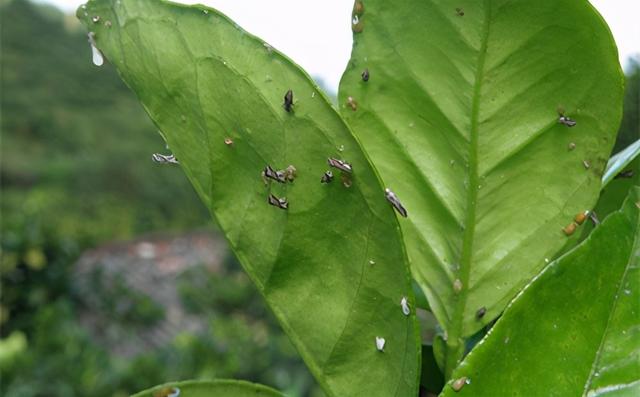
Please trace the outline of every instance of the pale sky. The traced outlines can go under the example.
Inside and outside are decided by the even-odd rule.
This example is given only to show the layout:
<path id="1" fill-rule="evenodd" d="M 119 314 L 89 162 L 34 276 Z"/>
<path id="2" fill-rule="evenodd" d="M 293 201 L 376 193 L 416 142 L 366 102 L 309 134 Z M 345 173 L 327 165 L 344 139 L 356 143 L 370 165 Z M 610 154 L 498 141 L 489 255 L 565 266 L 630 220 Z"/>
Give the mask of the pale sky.
<path id="1" fill-rule="evenodd" d="M 321 78 L 335 92 L 351 52 L 352 36 L 350 25 L 353 0 L 343 0 L 304 1 L 296 0 L 207 0 L 193 1 L 183 0 L 177 2 L 206 4 L 223 12 L 246 30 L 259 37 L 287 55 L 306 70 L 312 76 Z M 619 49 L 621 64 L 625 65 L 631 55 L 640 55 L 640 0 L 590 0 L 610 26 Z M 65 11 L 72 12 L 84 1 L 72 0 L 39 0 L 57 5 Z"/>

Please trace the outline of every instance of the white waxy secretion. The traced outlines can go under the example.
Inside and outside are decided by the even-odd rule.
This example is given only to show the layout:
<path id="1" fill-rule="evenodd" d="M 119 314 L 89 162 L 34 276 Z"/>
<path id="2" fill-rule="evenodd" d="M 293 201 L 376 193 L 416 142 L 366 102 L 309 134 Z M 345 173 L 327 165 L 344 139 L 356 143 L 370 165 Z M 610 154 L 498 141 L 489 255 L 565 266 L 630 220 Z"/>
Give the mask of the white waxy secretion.
<path id="1" fill-rule="evenodd" d="M 406 316 L 410 315 L 410 307 L 408 301 L 406 297 L 402 297 L 401 302 L 400 301 L 403 314 Z"/>
<path id="2" fill-rule="evenodd" d="M 102 66 L 104 62 L 104 58 L 101 52 L 97 47 L 95 41 L 95 33 L 93 32 L 89 32 L 88 35 L 88 40 L 90 44 L 92 52 L 92 60 L 94 65 L 98 66 Z"/>
<path id="3" fill-rule="evenodd" d="M 376 349 L 381 352 L 384 351 L 384 348 L 386 341 L 383 337 L 378 337 L 377 335 L 375 339 L 376 345 Z"/>

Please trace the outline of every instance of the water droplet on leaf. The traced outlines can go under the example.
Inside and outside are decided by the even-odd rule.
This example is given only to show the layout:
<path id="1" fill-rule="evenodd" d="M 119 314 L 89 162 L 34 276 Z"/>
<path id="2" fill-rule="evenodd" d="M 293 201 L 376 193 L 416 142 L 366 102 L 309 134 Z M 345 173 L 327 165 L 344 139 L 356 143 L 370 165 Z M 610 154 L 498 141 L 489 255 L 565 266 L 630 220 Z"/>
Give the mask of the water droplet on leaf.
<path id="1" fill-rule="evenodd" d="M 98 66 L 102 66 L 104 62 L 104 60 L 103 56 L 101 52 L 97 47 L 95 41 L 95 33 L 93 32 L 89 32 L 88 35 L 88 40 L 90 44 L 92 52 L 92 61 L 94 65 Z"/>

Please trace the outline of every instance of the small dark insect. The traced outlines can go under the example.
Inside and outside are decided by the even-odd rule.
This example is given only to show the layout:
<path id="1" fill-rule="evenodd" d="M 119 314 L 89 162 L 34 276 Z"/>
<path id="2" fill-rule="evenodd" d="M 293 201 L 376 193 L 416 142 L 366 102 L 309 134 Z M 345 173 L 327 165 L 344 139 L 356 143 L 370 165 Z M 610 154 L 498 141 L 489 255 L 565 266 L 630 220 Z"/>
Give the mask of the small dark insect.
<path id="1" fill-rule="evenodd" d="M 559 123 L 564 125 L 568 127 L 574 127 L 577 123 L 577 122 L 564 115 L 560 115 L 558 121 Z"/>
<path id="2" fill-rule="evenodd" d="M 283 106 L 284 108 L 287 112 L 291 112 L 293 105 L 293 93 L 291 89 L 289 89 L 286 93 L 284 97 L 284 102 Z"/>
<path id="3" fill-rule="evenodd" d="M 583 223 L 586 219 L 588 215 L 589 211 L 585 211 L 585 212 L 578 213 L 575 217 L 574 220 L 578 225 L 582 225 Z"/>
<path id="4" fill-rule="evenodd" d="M 594 226 L 598 226 L 600 223 L 600 221 L 597 215 L 594 211 L 589 211 L 589 212 L 588 216 L 594 225 Z"/>
<path id="5" fill-rule="evenodd" d="M 385 189 L 385 196 L 386 198 L 393 206 L 400 215 L 406 218 L 408 214 L 407 213 L 406 209 L 403 207 L 398 198 L 389 188 Z"/>
<path id="6" fill-rule="evenodd" d="M 456 15 L 459 16 L 464 16 L 464 10 L 461 8 L 456 8 Z"/>
<path id="7" fill-rule="evenodd" d="M 278 198 L 272 194 L 270 194 L 268 198 L 268 202 L 269 204 L 285 210 L 288 209 L 288 201 L 284 198 Z"/>
<path id="8" fill-rule="evenodd" d="M 332 167 L 336 168 L 340 170 L 348 173 L 352 173 L 352 166 L 348 163 L 343 160 L 339 160 L 334 158 L 329 158 L 328 160 L 328 164 Z"/>
<path id="9" fill-rule="evenodd" d="M 358 110 L 357 109 L 357 102 L 352 98 L 354 97 L 349 96 L 347 99 L 347 105 L 354 111 Z"/>
<path id="10" fill-rule="evenodd" d="M 163 155 L 159 153 L 154 153 L 156 154 L 152 154 L 152 160 L 155 162 L 163 164 L 179 164 L 178 160 L 176 159 L 174 155 Z"/>
<path id="11" fill-rule="evenodd" d="M 270 167 L 272 166 L 267 165 L 263 171 L 262 173 L 263 177 L 269 178 L 281 183 L 286 183 L 286 178 L 284 172 L 280 171 L 275 171 Z"/>
<path id="12" fill-rule="evenodd" d="M 568 236 L 571 236 L 575 231 L 577 227 L 576 223 L 572 222 L 564 228 L 563 229 L 564 234 Z"/>
<path id="13" fill-rule="evenodd" d="M 180 394 L 180 389 L 175 387 L 164 387 L 153 394 L 154 397 L 178 397 Z"/>
<path id="14" fill-rule="evenodd" d="M 481 307 L 476 313 L 476 318 L 479 319 L 483 318 L 486 313 L 486 307 Z"/>
<path id="15" fill-rule="evenodd" d="M 333 179 L 333 173 L 329 170 L 323 174 L 323 175 L 321 179 L 321 183 L 330 183 Z"/>
<path id="16" fill-rule="evenodd" d="M 370 77 L 369 71 L 367 67 L 362 73 L 361 75 L 362 79 L 364 82 L 368 82 Z"/>
<path id="17" fill-rule="evenodd" d="M 634 171 L 631 169 L 629 169 L 621 172 L 615 176 L 615 179 L 622 178 L 632 178 L 634 175 Z"/>

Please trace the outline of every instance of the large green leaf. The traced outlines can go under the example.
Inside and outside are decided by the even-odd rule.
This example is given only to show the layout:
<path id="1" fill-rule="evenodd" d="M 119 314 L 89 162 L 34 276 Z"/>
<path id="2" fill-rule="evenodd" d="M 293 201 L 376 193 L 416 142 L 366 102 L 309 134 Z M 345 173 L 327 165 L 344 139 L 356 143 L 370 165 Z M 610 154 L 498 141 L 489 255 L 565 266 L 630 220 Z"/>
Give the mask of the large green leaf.
<path id="1" fill-rule="evenodd" d="M 511 304 L 486 337 L 469 355 L 454 373 L 453 380 L 445 387 L 443 395 L 493 396 L 498 395 L 523 396 L 597 396 L 602 395 L 631 396 L 640 394 L 640 188 L 634 188 L 622 209 L 607 218 L 582 245 L 548 266 Z M 454 385 L 463 387 L 457 394 L 453 389 Z M 463 385 L 465 377 L 470 383 Z"/>
<path id="2" fill-rule="evenodd" d="M 343 121 L 309 77 L 288 59 L 213 10 L 195 6 L 183 6 L 155 0 L 93 0 L 78 10 L 78 16 L 93 33 L 94 41 L 140 99 L 203 200 L 209 206 L 233 250 L 328 395 L 366 395 L 405 396 L 417 394 L 420 347 L 414 309 L 405 316 L 400 305 L 404 296 L 414 308 L 408 267 L 397 221 L 382 189 L 377 175 Z M 344 184 L 337 169 L 332 183 L 320 183 L 330 157 L 342 158 L 353 165 L 351 182 Z M 298 170 L 295 182 L 264 182 L 260 173 L 268 164 L 279 170 L 292 165 Z M 289 199 L 287 211 L 268 204 L 269 193 Z M 293 89 L 293 105 L 290 113 L 282 104 L 287 90 Z M 376 336 L 387 340 L 383 352 L 377 350 Z"/>
<path id="3" fill-rule="evenodd" d="M 151 388 L 131 396 L 134 397 L 225 397 L 284 397 L 284 395 L 272 389 L 265 386 L 244 381 L 232 380 L 216 380 L 214 381 L 189 381 L 169 383 Z"/>
<path id="4" fill-rule="evenodd" d="M 354 9 L 354 41 L 352 57 L 340 85 L 340 108 L 388 186 L 393 189 L 408 210 L 408 220 L 400 220 L 414 276 L 424 289 L 431 307 L 448 334 L 449 351 L 456 353 L 446 360 L 448 373 L 461 355 L 462 337 L 468 337 L 497 316 L 520 289 L 567 242 L 563 230 L 577 213 L 593 207 L 621 115 L 623 79 L 614 42 L 606 25 L 586 0 L 431 0 L 395 3 L 385 0 L 357 0 Z M 559 122 L 560 113 L 578 123 L 571 128 Z"/>

